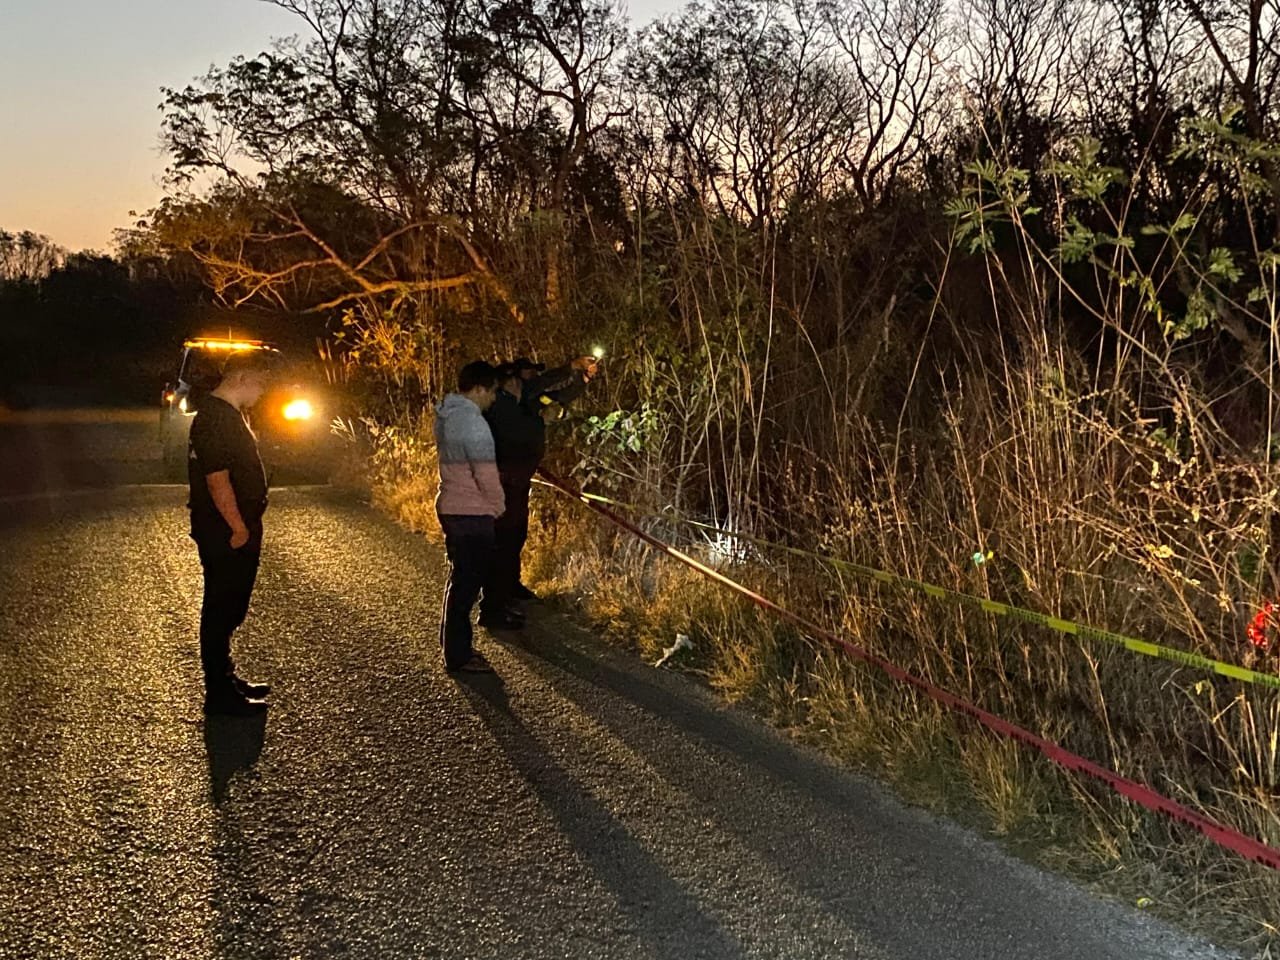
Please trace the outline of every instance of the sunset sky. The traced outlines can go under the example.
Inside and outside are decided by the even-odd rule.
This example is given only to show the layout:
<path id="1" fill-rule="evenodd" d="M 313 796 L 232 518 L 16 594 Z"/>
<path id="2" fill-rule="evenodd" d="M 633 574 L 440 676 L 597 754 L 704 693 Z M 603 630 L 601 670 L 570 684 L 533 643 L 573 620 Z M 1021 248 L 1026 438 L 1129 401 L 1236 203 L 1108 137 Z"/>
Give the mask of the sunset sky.
<path id="1" fill-rule="evenodd" d="M 265 49 L 273 37 L 297 33 L 298 19 L 263 0 L 4 0 L 0 46 L 0 229 L 36 231 L 71 249 L 108 249 L 113 228 L 129 224 L 129 210 L 145 211 L 160 197 L 158 181 L 166 162 L 158 147 L 160 87 L 183 85 L 215 64 L 221 65 L 237 54 L 253 54 Z M 632 0 L 630 7 L 635 23 L 679 7 L 681 0 Z"/>

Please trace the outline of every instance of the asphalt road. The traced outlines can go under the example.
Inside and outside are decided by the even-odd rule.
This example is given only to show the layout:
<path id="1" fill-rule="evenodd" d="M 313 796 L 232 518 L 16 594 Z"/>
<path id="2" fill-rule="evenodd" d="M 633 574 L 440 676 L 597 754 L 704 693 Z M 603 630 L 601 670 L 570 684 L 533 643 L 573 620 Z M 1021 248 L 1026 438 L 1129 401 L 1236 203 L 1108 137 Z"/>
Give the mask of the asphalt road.
<path id="1" fill-rule="evenodd" d="M 236 652 L 247 673 L 277 685 L 266 721 L 206 720 L 199 714 L 198 564 L 184 527 L 184 490 L 163 485 L 32 492 L 14 478 L 37 469 L 9 458 L 0 472 L 0 610 L 0 957 L 135 958 L 449 957 L 470 958 L 773 958 L 1131 960 L 1224 956 L 1149 919 L 1003 856 L 992 844 L 895 801 L 885 790 L 787 742 L 745 715 L 724 708 L 688 678 L 636 662 L 549 613 L 536 613 L 530 635 L 514 643 L 479 636 L 499 674 L 459 680 L 443 671 L 435 639 L 443 563 L 440 551 L 362 506 L 315 487 L 273 491 L 261 580 Z M 48 456 L 49 446 L 9 444 L 21 458 Z"/>
<path id="2" fill-rule="evenodd" d="M 13 412 L 0 407 L 0 496 L 24 493 L 38 495 L 70 489 L 99 488 L 125 484 L 156 483 L 176 479 L 167 475 L 159 455 L 159 409 L 41 410 Z"/>

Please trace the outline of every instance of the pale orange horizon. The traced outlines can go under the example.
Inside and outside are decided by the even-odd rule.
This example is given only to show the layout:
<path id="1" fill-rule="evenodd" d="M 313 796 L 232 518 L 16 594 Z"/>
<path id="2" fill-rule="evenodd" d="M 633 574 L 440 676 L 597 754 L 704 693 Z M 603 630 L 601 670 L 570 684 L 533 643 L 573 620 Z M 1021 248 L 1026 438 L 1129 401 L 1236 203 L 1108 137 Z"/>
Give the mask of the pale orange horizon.
<path id="1" fill-rule="evenodd" d="M 159 148 L 161 86 L 182 86 L 213 65 L 225 63 L 237 54 L 252 55 L 268 47 L 272 38 L 296 33 L 295 17 L 261 0 L 130 0 L 126 4 L 85 0 L 47 0 L 43 3 L 13 4 L 5 13 L 5 29 L 0 34 L 0 117 L 4 117 L 5 143 L 0 153 L 0 229 L 40 232 L 67 249 L 109 249 L 113 229 L 131 224 L 130 211 L 144 212 L 161 198 L 159 180 L 166 164 Z"/>
<path id="2" fill-rule="evenodd" d="M 269 47 L 271 39 L 299 32 L 298 18 L 262 0 L 128 0 L 127 4 L 85 0 L 46 0 L 42 3 L 13 4 L 5 13 L 5 28 L 0 33 L 0 116 L 5 130 L 0 157 L 0 229 L 35 231 L 67 249 L 109 251 L 114 229 L 131 225 L 130 210 L 142 214 L 159 201 L 166 160 L 159 146 L 161 86 L 181 87 L 197 76 L 239 54 L 251 56 Z M 680 0 L 632 0 L 633 19 L 639 21 L 680 7 Z"/>

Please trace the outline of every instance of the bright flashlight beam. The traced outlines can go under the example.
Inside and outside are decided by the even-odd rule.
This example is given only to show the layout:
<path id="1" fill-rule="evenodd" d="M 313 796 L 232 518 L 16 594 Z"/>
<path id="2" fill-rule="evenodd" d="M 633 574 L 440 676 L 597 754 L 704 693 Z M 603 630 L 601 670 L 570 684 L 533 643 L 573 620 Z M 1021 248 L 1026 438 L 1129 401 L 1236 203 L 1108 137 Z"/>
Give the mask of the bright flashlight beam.
<path id="1" fill-rule="evenodd" d="M 592 355 L 595 359 L 600 360 L 604 358 L 605 354 L 604 347 L 597 346 L 592 349 Z"/>
<path id="2" fill-rule="evenodd" d="M 283 415 L 285 419 L 291 421 L 308 419 L 312 417 L 314 411 L 310 402 L 304 399 L 297 399 L 287 403 L 283 409 Z"/>

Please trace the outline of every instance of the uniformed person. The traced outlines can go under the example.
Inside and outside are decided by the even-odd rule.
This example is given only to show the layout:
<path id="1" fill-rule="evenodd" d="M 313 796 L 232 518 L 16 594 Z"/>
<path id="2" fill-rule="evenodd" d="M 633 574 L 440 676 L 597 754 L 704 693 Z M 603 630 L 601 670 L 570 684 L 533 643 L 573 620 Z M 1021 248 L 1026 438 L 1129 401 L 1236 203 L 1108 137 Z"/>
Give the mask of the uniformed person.
<path id="1" fill-rule="evenodd" d="M 263 515 L 267 505 L 267 480 L 255 439 L 244 413 L 256 403 L 271 382 L 271 357 L 265 350 L 247 350 L 229 354 L 216 387 L 199 398 L 190 431 L 188 465 L 190 492 L 191 535 L 196 544 L 203 570 L 204 589 L 200 626 L 200 645 L 205 687 L 205 713 L 252 716 L 265 712 L 268 684 L 249 682 L 238 675 L 231 654 L 231 636 L 246 617 L 259 566 L 263 535 Z"/>
<path id="2" fill-rule="evenodd" d="M 561 367 L 546 372 L 545 366 L 522 357 L 498 367 L 500 386 L 496 399 L 485 415 L 493 434 L 498 469 L 505 496 L 506 510 L 495 522 L 494 560 L 481 604 L 481 625 L 515 630 L 524 624 L 515 602 L 537 598 L 521 580 L 521 557 L 529 526 L 529 501 L 531 481 L 546 451 L 544 414 L 556 405 L 562 407 L 580 395 L 598 370 L 598 359 L 582 356 Z"/>

